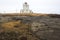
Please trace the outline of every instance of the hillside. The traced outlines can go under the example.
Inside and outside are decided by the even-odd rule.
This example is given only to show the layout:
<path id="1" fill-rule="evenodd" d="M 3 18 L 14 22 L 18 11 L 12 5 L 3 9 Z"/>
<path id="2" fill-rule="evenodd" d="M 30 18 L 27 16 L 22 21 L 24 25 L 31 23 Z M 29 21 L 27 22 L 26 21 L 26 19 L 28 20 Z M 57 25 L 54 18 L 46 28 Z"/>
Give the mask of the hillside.
<path id="1" fill-rule="evenodd" d="M 2 14 L 1 12 L 0 16 L 47 16 L 48 14 L 36 13 L 8 13 Z"/>
<path id="2" fill-rule="evenodd" d="M 60 40 L 60 15 L 54 14 L 18 14 L 20 15 L 16 14 L 3 14 L 5 15 L 1 14 L 0 17 L 0 40 Z"/>

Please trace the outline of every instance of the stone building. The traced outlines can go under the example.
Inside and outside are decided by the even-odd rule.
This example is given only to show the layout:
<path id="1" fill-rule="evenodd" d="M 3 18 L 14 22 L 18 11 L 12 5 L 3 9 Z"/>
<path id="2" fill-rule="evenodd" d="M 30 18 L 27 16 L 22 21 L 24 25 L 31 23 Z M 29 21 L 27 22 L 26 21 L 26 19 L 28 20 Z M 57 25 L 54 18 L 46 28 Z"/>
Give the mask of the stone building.
<path id="1" fill-rule="evenodd" d="M 27 2 L 26 1 L 23 5 L 23 9 L 21 9 L 20 13 L 33 13 L 29 8 L 29 6 Z"/>

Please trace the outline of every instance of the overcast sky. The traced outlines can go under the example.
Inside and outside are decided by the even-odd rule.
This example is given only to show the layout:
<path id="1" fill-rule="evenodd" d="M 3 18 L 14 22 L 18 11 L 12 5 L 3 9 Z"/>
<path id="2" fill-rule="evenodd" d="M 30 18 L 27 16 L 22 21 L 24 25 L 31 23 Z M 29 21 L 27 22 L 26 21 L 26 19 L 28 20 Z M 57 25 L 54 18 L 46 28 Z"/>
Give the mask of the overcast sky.
<path id="1" fill-rule="evenodd" d="M 60 0 L 0 0 L 0 13 L 9 12 L 20 12 L 20 11 L 22 8 L 23 3 L 26 2 L 28 3 L 30 8 L 33 12 L 40 13 L 58 13 L 59 15 L 60 11 Z"/>

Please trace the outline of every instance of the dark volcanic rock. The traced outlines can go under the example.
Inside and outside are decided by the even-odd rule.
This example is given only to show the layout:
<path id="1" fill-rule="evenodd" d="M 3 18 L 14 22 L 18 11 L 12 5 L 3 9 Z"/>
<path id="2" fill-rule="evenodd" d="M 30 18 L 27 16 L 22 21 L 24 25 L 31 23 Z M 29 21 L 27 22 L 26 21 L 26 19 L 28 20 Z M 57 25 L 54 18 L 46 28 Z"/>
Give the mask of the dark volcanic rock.
<path id="1" fill-rule="evenodd" d="M 29 24 L 30 26 L 29 26 L 29 30 L 28 31 L 31 32 L 32 34 L 33 35 L 36 36 L 36 38 L 40 39 L 40 40 L 60 40 L 60 18 L 57 18 L 57 17 L 55 18 L 55 17 L 50 17 L 50 16 L 26 16 L 26 17 L 21 17 L 21 16 L 20 17 L 12 17 L 11 19 L 16 21 L 21 20 L 24 24 Z M 18 33 L 17 34 L 15 32 L 11 34 L 11 33 L 0 33 L 0 38 L 1 40 L 5 38 L 9 37 L 9 38 L 12 38 L 12 40 L 14 40 L 14 38 L 16 38 L 19 37 Z M 6 39 L 6 40 L 11 40 L 11 39 Z M 5 37 L 5 35 L 8 35 Z M 4 36 L 3 38 L 2 36 Z M 16 40 L 18 40 L 17 38 Z M 4 34 L 4 35 L 3 35 Z M 1 37 L 2 37 L 2 38 Z"/>

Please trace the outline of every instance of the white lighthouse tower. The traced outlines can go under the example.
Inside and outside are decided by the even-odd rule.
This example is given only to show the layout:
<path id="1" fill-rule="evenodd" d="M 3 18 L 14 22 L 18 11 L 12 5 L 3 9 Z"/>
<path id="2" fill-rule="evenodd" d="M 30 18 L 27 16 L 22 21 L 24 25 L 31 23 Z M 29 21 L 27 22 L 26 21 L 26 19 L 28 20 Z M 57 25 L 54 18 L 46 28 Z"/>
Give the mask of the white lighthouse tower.
<path id="1" fill-rule="evenodd" d="M 26 1 L 23 5 L 23 9 L 20 10 L 20 13 L 32 13 L 32 12 L 29 8 L 29 6 Z"/>

